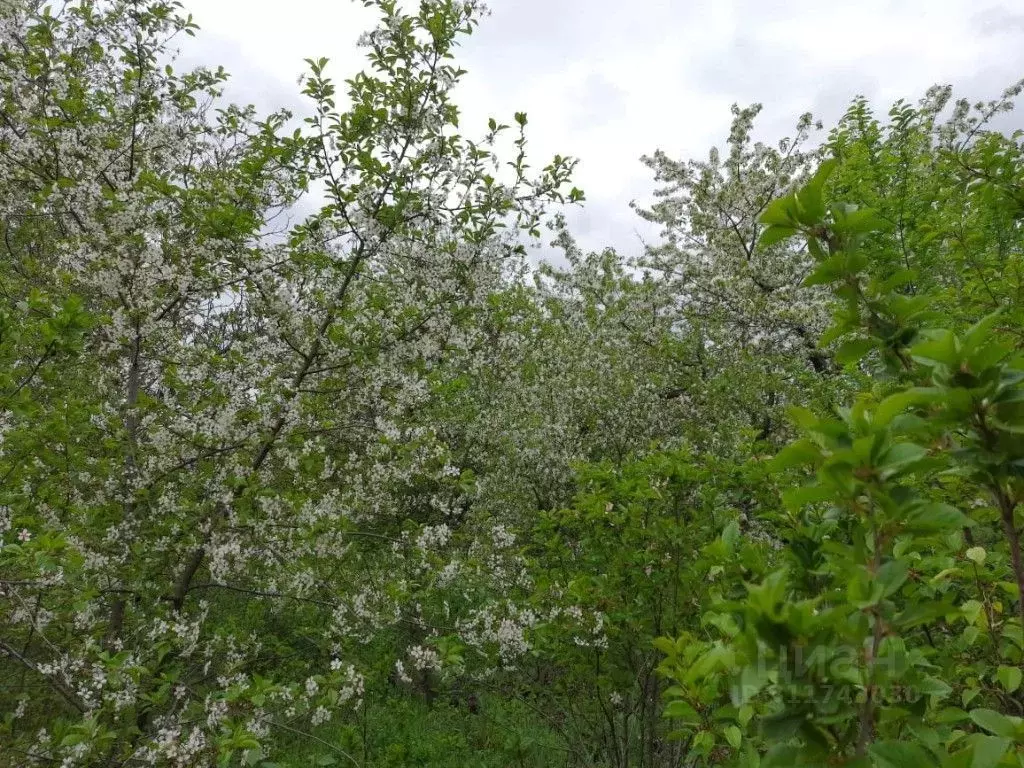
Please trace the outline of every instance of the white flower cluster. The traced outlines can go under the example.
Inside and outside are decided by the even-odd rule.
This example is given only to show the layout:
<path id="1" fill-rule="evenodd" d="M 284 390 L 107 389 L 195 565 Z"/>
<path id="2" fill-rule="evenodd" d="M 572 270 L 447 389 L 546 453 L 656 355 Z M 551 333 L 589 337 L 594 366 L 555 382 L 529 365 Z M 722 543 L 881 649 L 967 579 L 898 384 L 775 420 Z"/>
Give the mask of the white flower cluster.
<path id="1" fill-rule="evenodd" d="M 422 671 L 427 671 L 431 670 L 438 671 L 441 669 L 441 660 L 436 650 L 432 648 L 423 646 L 413 646 L 408 651 L 410 662 L 415 670 Z"/>
<path id="2" fill-rule="evenodd" d="M 442 547 L 447 544 L 451 537 L 451 530 L 447 524 L 442 523 L 434 526 L 425 526 L 421 531 L 416 540 L 416 546 L 423 550 L 433 549 Z"/>

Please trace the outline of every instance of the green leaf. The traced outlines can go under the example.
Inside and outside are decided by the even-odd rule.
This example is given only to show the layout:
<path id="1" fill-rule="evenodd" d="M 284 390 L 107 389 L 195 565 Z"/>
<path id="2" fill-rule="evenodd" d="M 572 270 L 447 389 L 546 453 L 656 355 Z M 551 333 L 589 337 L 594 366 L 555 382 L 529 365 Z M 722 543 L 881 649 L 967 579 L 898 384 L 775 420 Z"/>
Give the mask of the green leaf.
<path id="1" fill-rule="evenodd" d="M 963 336 L 962 340 L 964 349 L 969 354 L 983 343 L 991 332 L 1002 313 L 1002 307 L 986 316 L 973 325 Z"/>
<path id="2" fill-rule="evenodd" d="M 896 272 L 884 280 L 880 285 L 881 292 L 890 293 L 897 289 L 914 282 L 918 279 L 918 274 L 916 270 L 910 269 L 903 269 Z"/>
<path id="3" fill-rule="evenodd" d="M 653 640 L 652 643 L 656 649 L 666 655 L 671 656 L 675 654 L 675 642 L 669 638 L 663 637 L 658 637 Z"/>
<path id="4" fill-rule="evenodd" d="M 833 157 L 821 163 L 815 173 L 805 186 L 798 192 L 794 199 L 796 204 L 797 218 L 804 224 L 808 226 L 817 226 L 824 220 L 826 209 L 823 198 L 824 185 L 837 166 L 837 162 Z"/>
<path id="5" fill-rule="evenodd" d="M 940 395 L 938 390 L 931 388 L 911 388 L 893 394 L 884 399 L 874 410 L 874 423 L 880 426 L 889 424 L 894 417 L 905 411 L 908 407 L 924 405 L 935 401 Z"/>
<path id="6" fill-rule="evenodd" d="M 835 355 L 836 361 L 842 365 L 846 365 L 858 362 L 867 354 L 877 346 L 876 340 L 867 338 L 850 339 L 842 343 L 836 351 Z"/>
<path id="7" fill-rule="evenodd" d="M 803 439 L 789 444 L 782 449 L 768 464 L 769 471 L 778 472 L 798 466 L 803 466 L 814 462 L 820 458 L 821 453 L 817 446 L 809 440 Z"/>
<path id="8" fill-rule="evenodd" d="M 972 751 L 971 768 L 993 768 L 1002 760 L 1012 743 L 1010 739 L 993 736 L 982 736 L 975 737 L 972 744 Z"/>
<path id="9" fill-rule="evenodd" d="M 899 443 L 890 447 L 880 458 L 878 464 L 880 469 L 892 471 L 903 468 L 918 462 L 927 456 L 928 452 L 925 448 L 913 443 Z"/>
<path id="10" fill-rule="evenodd" d="M 872 744 L 868 750 L 877 768 L 923 768 L 937 764 L 933 756 L 922 747 L 911 743 L 895 741 L 879 741 Z"/>
<path id="11" fill-rule="evenodd" d="M 890 560 L 881 567 L 876 575 L 877 582 L 883 587 L 882 598 L 888 597 L 896 593 L 906 581 L 908 577 L 908 567 L 903 561 L 895 560 Z"/>
<path id="12" fill-rule="evenodd" d="M 724 731 L 725 738 L 728 744 L 735 749 L 739 748 L 742 742 L 742 732 L 736 725 L 729 725 Z"/>
<path id="13" fill-rule="evenodd" d="M 993 710 L 982 708 L 971 710 L 970 714 L 971 720 L 984 729 L 997 736 L 1011 738 L 1015 736 L 1017 732 L 1017 727 L 1014 722 L 1007 717 Z"/>
<path id="14" fill-rule="evenodd" d="M 738 521 L 734 520 L 727 525 L 724 530 L 721 537 L 727 551 L 730 555 L 735 551 L 735 547 L 740 535 L 740 531 Z"/>
<path id="15" fill-rule="evenodd" d="M 815 269 L 802 283 L 806 287 L 812 287 L 818 285 L 826 285 L 841 280 L 847 272 L 846 261 L 840 254 L 829 258 L 819 263 Z"/>
<path id="16" fill-rule="evenodd" d="M 942 699 L 949 695 L 953 690 L 951 686 L 943 680 L 932 676 L 926 676 L 918 683 L 917 688 L 920 693 L 929 696 L 936 696 Z"/>
<path id="17" fill-rule="evenodd" d="M 807 186 L 819 189 L 823 189 L 827 181 L 838 167 L 839 163 L 838 159 L 834 158 L 828 158 L 820 163 L 813 176 Z"/>
<path id="18" fill-rule="evenodd" d="M 846 319 L 834 319 L 834 324 L 821 333 L 818 342 L 818 347 L 823 350 L 856 328 Z"/>
<path id="19" fill-rule="evenodd" d="M 943 724 L 957 722 L 961 722 L 970 719 L 970 715 L 962 709 L 955 707 L 948 707 L 939 711 L 935 717 L 935 721 Z"/>
<path id="20" fill-rule="evenodd" d="M 1019 667 L 1003 666 L 999 666 L 997 673 L 997 679 L 1005 690 L 1009 693 L 1013 693 L 1020 687 L 1022 680 L 1022 672 Z"/>
<path id="21" fill-rule="evenodd" d="M 691 747 L 691 749 L 701 755 L 707 755 L 711 752 L 715 745 L 715 734 L 710 731 L 702 731 L 694 737 Z"/>
<path id="22" fill-rule="evenodd" d="M 758 248 L 762 249 L 766 248 L 790 238 L 797 234 L 798 230 L 794 227 L 788 226 L 771 225 L 764 230 L 758 239 Z"/>
<path id="23" fill-rule="evenodd" d="M 815 428 L 820 423 L 818 417 L 810 410 L 806 408 L 798 406 L 788 408 L 787 412 L 791 420 L 798 425 L 801 429 L 808 430 Z"/>
<path id="24" fill-rule="evenodd" d="M 947 504 L 932 503 L 914 512 L 906 518 L 906 530 L 921 532 L 935 532 L 957 528 L 971 527 L 975 524 L 971 519 L 955 508 Z"/>
<path id="25" fill-rule="evenodd" d="M 787 509 L 795 512 L 810 504 L 820 503 L 832 499 L 832 493 L 829 489 L 819 485 L 809 485 L 796 488 L 787 489 L 782 495 L 783 502 Z"/>
<path id="26" fill-rule="evenodd" d="M 864 234 L 876 231 L 885 231 L 891 228 L 891 224 L 869 208 L 862 208 L 837 219 L 833 227 L 839 232 L 854 234 Z"/>
<path id="27" fill-rule="evenodd" d="M 754 710 L 749 704 L 745 704 L 738 708 L 737 720 L 743 728 L 747 726 L 754 714 Z"/>
<path id="28" fill-rule="evenodd" d="M 928 623 L 945 616 L 957 609 L 948 601 L 952 598 L 948 597 L 944 600 L 914 601 L 892 620 L 895 625 L 905 630 Z"/>
<path id="29" fill-rule="evenodd" d="M 795 228 L 798 223 L 796 219 L 794 210 L 795 206 L 795 201 L 791 195 L 776 199 L 765 209 L 760 218 L 760 222 L 768 225 L 789 228 Z"/>
<path id="30" fill-rule="evenodd" d="M 958 366 L 961 358 L 961 352 L 959 343 L 952 331 L 944 329 L 930 331 L 927 334 L 927 338 L 916 344 L 910 349 L 910 353 L 914 360 L 927 364 L 939 363 L 953 369 Z"/>
<path id="31" fill-rule="evenodd" d="M 809 185 L 797 193 L 794 199 L 796 204 L 796 214 L 799 221 L 806 226 L 813 227 L 821 224 L 826 212 L 821 188 L 813 185 Z"/>
<path id="32" fill-rule="evenodd" d="M 667 704 L 662 714 L 663 717 L 681 720 L 687 724 L 697 724 L 702 720 L 694 707 L 682 700 L 673 700 Z"/>

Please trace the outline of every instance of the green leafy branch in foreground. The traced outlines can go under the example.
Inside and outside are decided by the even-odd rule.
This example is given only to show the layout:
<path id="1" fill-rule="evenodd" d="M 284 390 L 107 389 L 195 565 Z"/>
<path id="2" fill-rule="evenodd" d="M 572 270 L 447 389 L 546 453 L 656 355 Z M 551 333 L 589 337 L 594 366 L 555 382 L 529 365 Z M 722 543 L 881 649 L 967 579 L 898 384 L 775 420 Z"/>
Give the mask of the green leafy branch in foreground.
<path id="1" fill-rule="evenodd" d="M 805 435 L 774 458 L 776 472 L 807 466 L 815 473 L 808 484 L 787 491 L 789 551 L 784 565 L 759 584 L 748 586 L 746 599 L 717 607 L 734 618 L 726 644 L 712 644 L 695 654 L 691 643 L 661 644 L 667 655 L 662 671 L 677 682 L 665 715 L 680 718 L 700 760 L 722 763 L 715 731 L 685 716 L 684 692 L 703 677 L 734 673 L 730 704 L 719 707 L 716 718 L 736 721 L 723 735 L 738 765 L 987 766 L 1023 764 L 1024 720 L 995 710 L 1023 710 L 1019 698 L 1024 583 L 1017 511 L 1024 493 L 1024 363 L 1012 346 L 1000 338 L 998 311 L 961 332 L 942 326 L 929 310 L 930 296 L 913 291 L 914 271 L 874 271 L 871 242 L 884 236 L 885 222 L 868 208 L 826 202 L 826 183 L 837 162 L 827 160 L 805 187 L 772 203 L 763 215 L 762 246 L 800 235 L 818 264 L 805 284 L 829 286 L 837 300 L 833 327 L 821 338 L 822 347 L 839 341 L 837 360 L 853 366 L 875 351 L 882 363 L 872 389 L 828 419 L 797 408 L 792 414 Z M 1016 614 L 1008 616 L 1000 597 L 1017 602 Z M 956 692 L 964 709 L 948 706 Z"/>

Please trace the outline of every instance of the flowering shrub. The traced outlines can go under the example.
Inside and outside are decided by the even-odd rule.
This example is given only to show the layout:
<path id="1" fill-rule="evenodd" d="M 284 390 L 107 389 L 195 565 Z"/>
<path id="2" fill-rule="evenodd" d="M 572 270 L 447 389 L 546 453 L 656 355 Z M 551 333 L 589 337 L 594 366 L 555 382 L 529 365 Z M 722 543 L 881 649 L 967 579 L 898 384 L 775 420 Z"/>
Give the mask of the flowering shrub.
<path id="1" fill-rule="evenodd" d="M 365 683 L 349 660 L 353 647 L 391 626 L 424 622 L 417 598 L 475 539 L 475 531 L 452 531 L 466 488 L 435 428 L 414 418 L 450 375 L 436 367 L 447 349 L 467 350 L 479 333 L 469 321 L 522 256 L 510 231 L 536 231 L 547 202 L 562 199 L 572 162 L 560 157 L 534 175 L 525 162 L 525 115 L 517 115 L 514 170 L 503 174 L 495 145 L 509 127 L 494 123 L 477 143 L 457 135 L 458 113 L 448 97 L 462 73 L 448 62 L 458 37 L 471 32 L 480 10 L 475 3 L 427 2 L 413 15 L 381 1 L 381 25 L 364 37 L 370 69 L 348 81 L 344 109 L 323 60 L 311 61 L 305 88 L 312 112 L 293 134 L 284 130 L 290 115 L 220 105 L 221 71 L 177 72 L 167 63 L 175 37 L 196 30 L 174 1 L 83 0 L 52 9 L 29 0 L 4 4 L 0 29 L 1 205 L 7 256 L 0 338 L 2 360 L 4 544 L 0 564 L 4 618 L 0 641 L 11 713 L 4 729 L 5 748 L 21 760 L 85 765 L 139 763 L 189 765 L 253 761 L 278 732 L 316 724 L 360 702 Z M 323 189 L 323 203 L 314 215 L 274 233 L 306 190 Z"/>

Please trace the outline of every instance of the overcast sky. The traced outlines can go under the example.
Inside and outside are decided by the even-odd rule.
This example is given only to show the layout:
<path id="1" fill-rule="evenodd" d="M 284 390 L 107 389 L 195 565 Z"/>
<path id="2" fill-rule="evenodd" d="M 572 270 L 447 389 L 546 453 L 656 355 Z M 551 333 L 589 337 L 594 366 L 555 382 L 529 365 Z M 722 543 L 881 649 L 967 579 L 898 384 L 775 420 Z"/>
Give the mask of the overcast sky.
<path id="1" fill-rule="evenodd" d="M 758 136 L 774 140 L 787 134 L 801 112 L 810 111 L 830 125 L 855 95 L 864 93 L 881 109 L 902 96 L 915 100 L 933 83 L 950 83 L 971 100 L 994 97 L 1024 74 L 1024 0 L 641 0 L 491 0 L 492 13 L 464 44 L 460 64 L 469 71 L 459 91 L 463 133 L 481 135 L 490 115 L 510 123 L 514 111 L 527 111 L 535 166 L 557 152 L 581 158 L 577 182 L 589 199 L 584 210 L 571 216 L 575 232 L 588 249 L 612 245 L 629 254 L 652 232 L 628 207 L 630 199 L 647 200 L 654 185 L 639 157 L 660 147 L 676 157 L 702 157 L 727 135 L 730 104 L 764 103 Z M 303 110 L 296 79 L 305 69 L 303 58 L 326 56 L 332 60 L 330 72 L 340 81 L 362 68 L 364 51 L 355 47 L 356 37 L 373 23 L 373 16 L 357 2 L 342 0 L 184 0 L 203 30 L 184 53 L 187 63 L 222 64 L 233 74 L 229 97 L 268 109 L 283 106 Z M 1024 107 L 1009 125 L 1024 128 Z"/>

